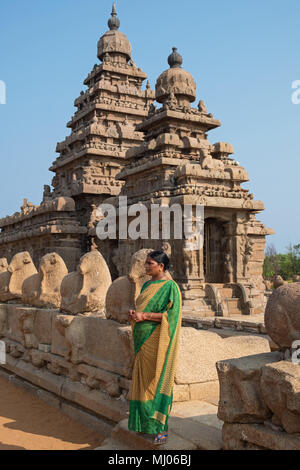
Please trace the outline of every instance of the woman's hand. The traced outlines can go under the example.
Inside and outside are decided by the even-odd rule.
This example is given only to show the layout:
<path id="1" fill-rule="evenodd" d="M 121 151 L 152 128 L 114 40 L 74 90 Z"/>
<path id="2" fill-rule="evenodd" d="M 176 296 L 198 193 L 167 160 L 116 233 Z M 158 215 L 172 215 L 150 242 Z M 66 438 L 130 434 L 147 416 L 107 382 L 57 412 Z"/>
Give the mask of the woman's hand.
<path id="1" fill-rule="evenodd" d="M 143 312 L 137 312 L 134 310 L 129 310 L 129 314 L 128 317 L 130 321 L 135 320 L 133 321 L 139 322 L 144 321 L 143 314 Z"/>
<path id="2" fill-rule="evenodd" d="M 144 321 L 143 312 L 135 312 L 135 316 L 134 320 L 137 322 L 141 322 Z"/>
<path id="3" fill-rule="evenodd" d="M 135 319 L 134 316 L 135 318 L 136 311 L 134 310 L 129 310 L 128 314 L 128 318 L 130 322 L 131 321 Z"/>

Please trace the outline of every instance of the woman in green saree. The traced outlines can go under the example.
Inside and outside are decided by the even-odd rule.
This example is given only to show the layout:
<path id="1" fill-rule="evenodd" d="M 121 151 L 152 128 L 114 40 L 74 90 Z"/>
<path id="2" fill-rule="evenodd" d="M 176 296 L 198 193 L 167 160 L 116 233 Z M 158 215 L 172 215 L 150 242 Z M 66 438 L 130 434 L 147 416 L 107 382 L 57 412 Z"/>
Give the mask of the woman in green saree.
<path id="1" fill-rule="evenodd" d="M 169 259 L 163 251 L 153 251 L 148 255 L 145 265 L 146 273 L 153 278 L 144 284 L 136 303 L 136 310 L 129 311 L 129 317 L 132 323 L 135 358 L 130 395 L 130 403 L 128 429 L 133 431 L 142 433 L 155 435 L 154 442 L 158 444 L 164 443 L 168 436 L 168 418 L 172 409 L 174 379 L 176 370 L 181 322 L 182 304 L 181 294 L 178 285 L 166 275 L 169 265 Z"/>

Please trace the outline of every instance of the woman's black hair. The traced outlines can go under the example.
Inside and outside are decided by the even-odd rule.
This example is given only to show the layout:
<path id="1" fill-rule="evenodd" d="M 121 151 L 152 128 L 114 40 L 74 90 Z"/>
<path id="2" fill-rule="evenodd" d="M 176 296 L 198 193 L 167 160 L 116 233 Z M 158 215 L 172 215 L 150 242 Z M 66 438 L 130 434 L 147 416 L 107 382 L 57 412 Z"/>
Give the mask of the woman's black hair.
<path id="1" fill-rule="evenodd" d="M 156 250 L 151 252 L 147 255 L 150 257 L 159 264 L 163 264 L 164 266 L 164 271 L 167 271 L 169 268 L 170 264 L 170 260 L 166 253 L 162 250 Z"/>

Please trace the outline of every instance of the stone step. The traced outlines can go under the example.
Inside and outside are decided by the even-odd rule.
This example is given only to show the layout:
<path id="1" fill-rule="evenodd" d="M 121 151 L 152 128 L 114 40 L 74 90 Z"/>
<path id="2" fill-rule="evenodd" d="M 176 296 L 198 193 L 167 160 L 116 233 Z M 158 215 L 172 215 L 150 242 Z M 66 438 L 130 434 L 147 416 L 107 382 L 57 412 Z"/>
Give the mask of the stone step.
<path id="1" fill-rule="evenodd" d="M 116 427 L 112 433 L 111 437 L 115 442 L 119 442 L 127 446 L 131 449 L 138 450 L 195 450 L 198 448 L 193 443 L 172 432 L 170 431 L 168 440 L 166 444 L 158 446 L 154 444 L 152 437 L 147 435 L 133 432 L 128 430 L 128 419 L 121 421 Z"/>
<path id="2" fill-rule="evenodd" d="M 169 421 L 169 437 L 167 443 L 163 445 L 157 446 L 152 442 L 152 437 L 147 435 L 128 431 L 128 419 L 122 420 L 114 429 L 109 439 L 105 440 L 101 446 L 95 450 L 198 450 L 220 450 L 222 447 L 222 427 L 223 423 L 217 417 L 217 413 L 218 407 L 210 403 L 197 400 L 193 401 L 174 403 Z"/>
<path id="3" fill-rule="evenodd" d="M 198 400 L 193 400 L 193 401 L 173 403 L 171 416 L 169 422 L 169 427 L 171 432 L 175 432 L 182 437 L 189 440 L 200 450 L 220 450 L 222 447 L 222 429 L 223 423 L 217 416 L 218 406 L 214 405 L 210 403 Z"/>
<path id="4" fill-rule="evenodd" d="M 129 446 L 115 439 L 110 437 L 104 441 L 100 447 L 93 449 L 96 450 L 131 450 L 133 449 Z"/>
<path id="5" fill-rule="evenodd" d="M 228 313 L 230 316 L 233 315 L 241 315 L 242 313 L 240 309 L 238 308 L 233 308 L 229 307 L 228 309 Z"/>
<path id="6" fill-rule="evenodd" d="M 192 300 L 187 299 L 183 301 L 183 307 L 193 307 L 198 309 L 207 308 L 211 308 L 211 300 L 207 299 L 203 300 L 205 299 L 197 300 L 198 301 Z"/>
<path id="7" fill-rule="evenodd" d="M 213 311 L 211 306 L 208 305 L 204 306 L 199 306 L 187 305 L 183 305 L 183 311 L 192 311 L 199 312 L 199 313 L 203 311 Z"/>
<path id="8" fill-rule="evenodd" d="M 228 304 L 228 306 L 234 307 L 238 307 L 240 302 L 240 299 L 238 298 L 227 298 L 226 301 Z"/>
<path id="9" fill-rule="evenodd" d="M 222 298 L 232 298 L 233 296 L 233 288 L 220 288 L 219 291 Z"/>

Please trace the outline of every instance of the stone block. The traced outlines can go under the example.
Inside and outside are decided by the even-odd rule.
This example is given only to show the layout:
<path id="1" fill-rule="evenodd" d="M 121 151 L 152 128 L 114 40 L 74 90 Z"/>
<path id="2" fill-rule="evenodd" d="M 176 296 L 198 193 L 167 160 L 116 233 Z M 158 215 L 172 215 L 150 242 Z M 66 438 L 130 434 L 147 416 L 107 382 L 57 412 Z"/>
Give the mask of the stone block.
<path id="1" fill-rule="evenodd" d="M 50 345 L 51 344 L 52 338 L 52 323 L 58 314 L 58 310 L 48 309 L 43 309 L 37 308 L 35 312 L 33 329 L 33 333 L 37 339 L 39 343 Z"/>
<path id="2" fill-rule="evenodd" d="M 96 431 L 104 437 L 108 437 L 111 433 L 114 425 L 105 421 L 105 420 L 92 415 L 82 410 L 77 407 L 71 405 L 63 402 L 61 404 L 61 411 L 67 415 L 71 418 L 79 422 L 87 427 Z"/>
<path id="3" fill-rule="evenodd" d="M 49 344 L 39 344 L 38 349 L 38 350 L 42 352 L 49 353 L 51 352 L 51 345 Z"/>
<path id="4" fill-rule="evenodd" d="M 298 364 L 285 361 L 280 362 L 267 365 L 262 369 L 261 384 L 261 388 L 262 396 L 267 406 L 274 414 L 273 420 L 284 428 L 287 433 L 300 433 L 300 368 Z"/>
<path id="5" fill-rule="evenodd" d="M 59 376 L 55 375 L 51 373 L 44 369 L 37 370 L 32 364 L 26 363 L 22 360 L 14 359 L 8 356 L 7 360 L 7 364 L 3 365 L 4 368 L 9 370 L 18 376 L 23 378 L 29 382 L 39 387 L 47 390 L 60 396 L 62 386 L 66 378 Z"/>
<path id="6" fill-rule="evenodd" d="M 13 375 L 9 377 L 9 382 L 13 383 L 12 384 L 25 390 L 32 395 L 37 396 L 38 392 L 38 387 L 37 387 L 29 382 L 26 381 L 14 375 Z"/>
<path id="7" fill-rule="evenodd" d="M 64 328 L 60 328 L 60 331 L 64 332 L 65 342 L 67 349 L 65 357 L 70 359 L 73 364 L 78 364 L 83 363 L 121 375 L 130 379 L 133 365 L 133 349 L 131 339 L 131 326 L 122 326 L 118 323 L 112 320 L 103 319 L 96 316 L 83 316 L 71 317 L 70 322 L 67 317 L 62 315 L 56 321 L 61 323 Z"/>
<path id="8" fill-rule="evenodd" d="M 25 345 L 25 338 L 23 328 L 23 322 L 22 320 L 27 307 L 20 306 L 16 304 L 7 304 L 7 327 L 6 336 L 10 339 Z"/>
<path id="9" fill-rule="evenodd" d="M 41 389 L 38 389 L 37 391 L 37 395 L 39 399 L 43 401 L 48 405 L 53 407 L 57 409 L 60 409 L 61 407 L 61 402 L 59 398 L 55 395 L 51 393 Z"/>
<path id="10" fill-rule="evenodd" d="M 100 369 L 83 364 L 78 366 L 78 372 L 86 377 L 86 381 L 87 385 L 91 388 L 98 388 L 97 383 L 103 386 L 99 388 L 104 388 L 108 392 L 110 396 L 115 396 L 119 397 L 121 393 L 119 382 L 120 377 L 116 374 Z"/>
<path id="11" fill-rule="evenodd" d="M 53 319 L 51 329 L 51 353 L 64 357 L 68 355 L 69 348 L 65 336 L 65 330 L 60 321 L 61 314 L 56 314 Z M 75 316 L 69 316 L 70 323 Z"/>
<path id="12" fill-rule="evenodd" d="M 244 336 L 225 338 L 221 338 L 218 334 L 202 330 L 195 330 L 194 328 L 184 327 L 181 330 L 177 370 L 175 380 L 176 384 L 187 384 L 200 383 L 218 380 L 216 365 L 217 361 L 244 356 L 255 353 L 263 353 L 271 351 L 267 339 L 256 336 Z M 193 367 L 187 367 L 187 364 L 193 364 Z"/>
<path id="13" fill-rule="evenodd" d="M 100 416 L 102 416 L 111 421 L 116 423 L 125 418 L 128 411 L 128 403 L 108 397 L 110 396 L 98 390 L 91 390 L 86 386 L 77 382 L 72 382 L 67 378 L 62 388 L 61 396 L 65 399 L 77 404 L 95 413 Z"/>
<path id="14" fill-rule="evenodd" d="M 225 423 L 222 430 L 223 450 L 285 450 L 283 451 L 292 450 L 300 450 L 300 436 L 289 435 L 288 433 L 273 430 L 263 425 L 255 424 L 231 424 Z"/>
<path id="15" fill-rule="evenodd" d="M 267 364 L 278 361 L 279 357 L 279 353 L 275 353 L 261 354 L 218 362 L 217 367 L 220 385 L 220 397 L 218 415 L 220 419 L 228 423 L 259 423 L 263 422 L 270 417 L 271 413 L 262 398 L 260 387 L 261 369 Z"/>
<path id="16" fill-rule="evenodd" d="M 201 400 L 217 405 L 219 401 L 219 381 L 210 381 L 210 382 L 195 384 L 191 384 L 189 385 L 190 393 L 190 399 L 193 400 Z"/>
<path id="17" fill-rule="evenodd" d="M 7 327 L 7 304 L 0 304 L 0 338 L 6 335 Z"/>
<path id="18" fill-rule="evenodd" d="M 282 348 L 291 348 L 293 342 L 300 339 L 300 283 L 296 283 L 292 284 L 286 284 L 276 289 L 269 298 L 267 304 L 265 312 L 265 324 L 268 334 L 276 344 Z"/>
<path id="19" fill-rule="evenodd" d="M 190 398 L 190 393 L 189 386 L 187 385 L 178 385 L 174 384 L 173 395 L 173 400 L 174 404 L 176 402 L 188 401 Z"/>
<path id="20" fill-rule="evenodd" d="M 199 450 L 221 450 L 222 446 L 222 434 L 221 430 L 217 428 L 198 421 L 198 422 L 185 418 L 174 417 L 170 417 L 169 424 L 169 428 L 172 434 L 175 433 L 176 435 L 189 442 Z M 189 448 L 192 449 L 192 446 Z"/>

